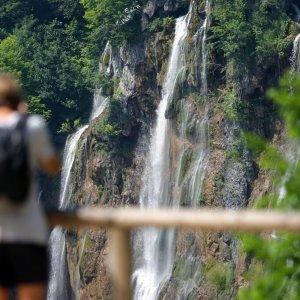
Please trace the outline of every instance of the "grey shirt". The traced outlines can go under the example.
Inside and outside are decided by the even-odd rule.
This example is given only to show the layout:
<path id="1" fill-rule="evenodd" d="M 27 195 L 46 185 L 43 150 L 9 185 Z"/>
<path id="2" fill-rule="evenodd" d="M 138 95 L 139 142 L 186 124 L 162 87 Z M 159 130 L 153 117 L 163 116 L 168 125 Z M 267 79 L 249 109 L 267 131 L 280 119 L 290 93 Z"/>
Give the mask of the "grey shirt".
<path id="1" fill-rule="evenodd" d="M 29 196 L 28 200 L 22 205 L 18 207 L 13 206 L 3 199 L 0 199 L 0 242 L 16 243 L 32 243 L 46 245 L 48 240 L 48 228 L 45 216 L 38 204 L 38 187 L 34 176 L 31 184 Z M 30 116 L 27 121 L 27 133 L 30 163 L 32 174 L 35 174 L 36 169 L 39 167 L 39 160 L 48 158 L 54 154 L 53 148 L 50 142 L 45 120 L 39 116 Z M 9 127 L 15 126 L 20 118 L 19 113 L 14 113 L 6 119 L 0 119 L 0 127 Z"/>

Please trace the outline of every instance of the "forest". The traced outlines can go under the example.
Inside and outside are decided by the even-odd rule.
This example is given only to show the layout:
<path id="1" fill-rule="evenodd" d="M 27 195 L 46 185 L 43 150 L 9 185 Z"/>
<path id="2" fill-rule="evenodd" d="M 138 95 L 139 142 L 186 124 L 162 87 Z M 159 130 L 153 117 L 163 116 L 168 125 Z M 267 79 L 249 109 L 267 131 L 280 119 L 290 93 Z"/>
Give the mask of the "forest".
<path id="1" fill-rule="evenodd" d="M 67 202 L 69 208 L 91 205 L 110 207 L 138 205 L 144 207 L 221 207 L 227 209 L 271 209 L 285 211 L 297 211 L 300 207 L 299 177 L 300 99 L 300 14 L 298 1 L 288 0 L 114 0 L 0 0 L 0 70 L 16 75 L 22 84 L 30 113 L 43 115 L 47 120 L 57 147 L 68 152 L 70 141 L 80 130 L 70 171 L 70 195 Z M 181 233 L 171 234 L 158 232 L 149 238 L 157 241 L 151 255 L 145 251 L 148 238 L 145 233 L 136 233 L 133 240 L 136 257 L 133 279 L 136 300 L 168 299 L 300 299 L 300 235 L 280 232 L 254 234 L 230 233 Z M 111 299 L 111 289 L 107 273 L 100 268 L 105 262 L 107 242 L 105 233 L 65 231 L 68 290 L 81 299 Z M 110 101 L 96 118 L 89 119 L 96 95 Z M 147 286 L 143 278 L 149 281 L 155 288 Z M 161 121 L 166 125 L 157 130 Z M 155 144 L 155 136 L 162 144 Z M 165 104 L 160 114 L 160 107 L 165 100 Z M 158 203 L 152 203 L 152 198 L 158 199 Z M 150 256 L 152 264 L 147 265 Z"/>
<path id="2" fill-rule="evenodd" d="M 63 141 L 65 136 L 87 120 L 88 113 L 90 110 L 92 97 L 95 86 L 101 82 L 101 78 L 97 78 L 99 56 L 108 39 L 117 44 L 125 43 L 127 39 L 136 34 L 139 28 L 136 18 L 140 10 L 140 5 L 138 1 L 110 1 L 32 0 L 24 1 L 12 0 L 6 1 L 1 1 L 0 29 L 0 67 L 2 71 L 10 72 L 19 77 L 25 90 L 30 112 L 39 113 L 47 118 L 56 138 Z M 128 7 L 128 17 L 122 12 Z M 128 18 L 125 25 L 124 18 Z"/>

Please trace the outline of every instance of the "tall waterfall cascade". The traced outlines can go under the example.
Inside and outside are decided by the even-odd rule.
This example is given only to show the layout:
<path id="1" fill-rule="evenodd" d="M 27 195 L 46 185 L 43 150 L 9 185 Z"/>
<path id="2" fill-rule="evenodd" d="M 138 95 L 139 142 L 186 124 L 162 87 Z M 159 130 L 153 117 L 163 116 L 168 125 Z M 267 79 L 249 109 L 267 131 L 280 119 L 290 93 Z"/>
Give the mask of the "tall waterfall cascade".
<path id="1" fill-rule="evenodd" d="M 190 16 L 190 12 L 187 15 L 176 20 L 175 36 L 169 61 L 168 70 L 165 79 L 162 92 L 162 99 L 158 107 L 156 124 L 153 130 L 147 164 L 145 169 L 140 197 L 140 204 L 142 208 L 152 207 L 169 206 L 170 195 L 169 184 L 170 180 L 169 167 L 169 154 L 170 142 L 169 138 L 170 130 L 170 126 L 169 122 L 165 117 L 165 112 L 170 99 L 173 95 L 176 79 L 183 65 L 184 60 L 183 53 L 183 47 L 185 39 L 187 35 Z M 156 299 L 161 285 L 170 277 L 172 270 L 174 251 L 174 231 L 163 231 L 152 228 L 145 230 L 142 234 L 143 246 L 142 261 L 142 265 L 134 272 L 133 277 L 135 284 L 135 289 L 134 298 L 139 300 L 144 299 Z"/>
<path id="2" fill-rule="evenodd" d="M 197 206 L 202 193 L 203 182 L 208 159 L 207 158 L 209 150 L 208 149 L 208 109 L 206 106 L 204 115 L 201 120 L 196 120 L 197 125 L 196 126 L 197 138 L 199 142 L 199 146 L 197 149 L 197 157 L 196 162 L 194 166 L 191 173 L 191 180 L 190 184 L 188 197 L 191 201 L 190 206 Z M 205 8 L 206 15 L 202 26 L 201 27 L 201 35 L 202 39 L 201 46 L 202 57 L 201 64 L 201 93 L 205 101 L 208 95 L 207 84 L 207 46 L 206 48 L 208 17 L 209 17 L 210 5 L 211 5 L 209 0 L 207 0 Z"/>
<path id="3" fill-rule="evenodd" d="M 190 206 L 197 206 L 202 193 L 202 184 L 204 179 L 208 152 L 207 142 L 208 120 L 208 115 L 206 107 L 203 118 L 199 119 L 195 116 L 195 110 L 191 104 L 182 99 L 180 103 L 182 115 L 180 122 L 180 129 L 181 133 L 179 138 L 180 150 L 176 158 L 175 168 L 170 160 L 172 128 L 171 121 L 165 118 L 165 113 L 172 99 L 176 83 L 183 70 L 187 67 L 185 57 L 185 43 L 192 11 L 192 7 L 187 15 L 176 20 L 175 35 L 168 64 L 168 68 L 163 86 L 162 97 L 157 110 L 157 118 L 151 137 L 149 152 L 143 177 L 140 198 L 140 208 L 154 208 L 166 206 L 178 207 L 183 193 L 183 189 L 188 190 L 187 197 Z M 133 275 L 134 299 L 139 300 L 153 300 L 158 298 L 161 290 L 170 278 L 173 270 L 175 251 L 175 230 L 161 230 L 150 228 L 137 235 L 134 248 L 141 249 L 136 262 L 136 268 Z M 206 62 L 207 57 L 206 44 L 208 17 L 208 12 L 202 25 L 197 34 L 201 37 L 201 41 L 195 49 L 195 53 L 201 46 L 201 68 L 194 73 L 200 75 L 201 88 L 199 92 L 205 100 L 207 96 L 207 85 Z M 180 179 L 182 160 L 187 150 L 185 141 L 187 137 L 187 128 L 192 121 L 196 132 L 196 145 L 194 149 L 194 160 L 183 181 Z M 179 289 L 184 293 L 188 293 L 193 286 L 190 281 Z M 209 12 L 210 2 L 206 1 L 206 11 Z M 198 271 L 194 275 L 198 277 Z"/>
<path id="4" fill-rule="evenodd" d="M 203 99 L 203 112 L 201 118 L 196 114 L 193 105 L 183 99 L 181 106 L 182 117 L 181 124 L 181 147 L 179 157 L 179 167 L 177 171 L 177 175 L 175 187 L 173 194 L 174 200 L 187 206 L 192 207 L 197 207 L 201 205 L 203 189 L 203 184 L 206 173 L 209 155 L 209 148 L 208 137 L 209 123 L 207 99 L 208 95 L 207 74 L 207 49 L 206 45 L 207 35 L 207 30 L 211 5 L 209 0 L 207 0 L 205 8 L 205 18 L 200 28 L 196 33 L 194 37 L 194 41 L 200 37 L 200 41 L 194 51 L 202 54 L 198 58 L 202 66 L 197 65 L 201 75 L 199 86 L 199 92 Z M 178 275 L 180 279 L 179 281 L 175 299 L 189 299 L 192 292 L 196 289 L 201 279 L 201 265 L 200 252 L 195 258 L 195 254 L 187 252 L 184 257 L 181 257 L 181 262 L 184 262 Z M 195 130 L 193 150 L 191 152 L 189 142 L 183 142 L 188 140 L 188 129 L 192 123 Z M 187 171 L 183 179 L 181 174 L 185 164 L 184 159 L 187 153 L 193 158 Z"/>
<path id="5" fill-rule="evenodd" d="M 66 276 L 66 272 L 65 241 L 65 237 L 63 232 L 60 227 L 56 227 L 53 231 L 50 237 L 51 253 L 51 261 L 50 280 L 48 290 L 48 294 L 47 298 L 52 300 L 57 299 L 66 299 L 67 295 L 67 289 L 65 288 Z M 62 173 L 60 196 L 59 209 L 64 209 L 67 207 L 72 191 L 71 176 L 71 172 L 79 139 L 88 126 L 86 125 L 80 129 L 68 138 L 65 148 L 64 153 Z"/>
<path id="6" fill-rule="evenodd" d="M 50 277 L 47 296 L 47 300 L 69 299 L 67 288 L 67 278 L 66 255 L 65 235 L 63 231 L 60 227 L 56 227 L 52 232 L 50 238 L 50 244 L 51 248 L 50 257 L 51 261 L 50 268 Z M 67 209 L 69 202 L 73 190 L 72 185 L 72 169 L 74 164 L 76 152 L 82 135 L 89 126 L 85 125 L 77 130 L 74 134 L 70 135 L 67 140 L 64 151 L 62 172 L 60 194 L 58 209 Z M 99 116 L 100 116 L 105 109 L 109 101 L 109 97 L 104 96 L 101 89 L 98 89 L 94 95 L 92 111 L 90 117 L 90 122 Z M 107 45 L 104 51 L 108 51 L 111 55 L 109 45 Z M 76 280 L 79 281 L 80 277 Z M 106 71 L 110 73 L 110 70 Z"/>

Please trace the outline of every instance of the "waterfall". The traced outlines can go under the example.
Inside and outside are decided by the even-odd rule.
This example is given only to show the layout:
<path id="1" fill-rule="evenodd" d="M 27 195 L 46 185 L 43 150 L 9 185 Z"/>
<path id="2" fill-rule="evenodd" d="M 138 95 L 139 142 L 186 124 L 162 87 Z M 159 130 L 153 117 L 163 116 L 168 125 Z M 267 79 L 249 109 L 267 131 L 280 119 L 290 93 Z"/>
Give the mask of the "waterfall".
<path id="1" fill-rule="evenodd" d="M 197 149 L 197 157 L 196 162 L 192 171 L 192 175 L 189 188 L 188 197 L 191 201 L 191 206 L 196 206 L 199 204 L 200 198 L 202 194 L 202 184 L 204 179 L 207 162 L 208 150 L 208 109 L 209 108 L 205 107 L 204 117 L 200 120 L 197 120 L 196 130 L 198 137 L 199 145 Z M 207 49 L 206 45 L 207 33 L 207 27 L 210 8 L 210 1 L 206 0 L 205 12 L 206 12 L 205 18 L 202 26 L 201 27 L 202 36 L 201 51 L 202 55 L 201 66 L 201 93 L 205 101 L 206 100 L 208 91 L 207 88 Z"/>
<path id="2" fill-rule="evenodd" d="M 51 260 L 50 275 L 50 279 L 48 289 L 48 293 L 47 300 L 68 299 L 66 296 L 67 291 L 66 286 L 66 275 L 67 270 L 66 266 L 65 247 L 65 237 L 61 227 L 56 227 L 52 232 L 50 238 L 51 252 L 50 256 Z M 72 188 L 71 171 L 74 163 L 76 151 L 78 147 L 78 143 L 83 133 L 88 127 L 88 124 L 79 129 L 72 135 L 67 140 L 64 152 L 62 172 L 61 187 L 59 205 L 59 209 L 66 209 L 72 194 Z M 103 97 L 98 91 L 94 97 L 93 110 L 91 114 L 90 120 L 92 120 L 100 115 L 104 110 L 108 102 L 108 98 Z"/>
<path id="3" fill-rule="evenodd" d="M 140 197 L 140 204 L 142 208 L 168 206 L 178 207 L 184 198 L 185 204 L 191 207 L 199 206 L 202 195 L 203 183 L 208 160 L 209 149 L 208 144 L 208 107 L 206 100 L 208 95 L 207 82 L 207 51 L 206 46 L 207 30 L 210 7 L 210 1 L 206 0 L 206 15 L 201 26 L 194 37 L 195 65 L 195 81 L 197 86 L 202 86 L 199 90 L 199 95 L 203 100 L 203 111 L 200 118 L 194 104 L 183 98 L 180 102 L 181 108 L 179 121 L 180 135 L 176 138 L 176 142 L 179 146 L 179 153 L 172 157 L 173 164 L 170 163 L 170 153 L 175 146 L 171 145 L 172 131 L 170 121 L 165 119 L 165 112 L 173 96 L 174 89 L 182 70 L 186 67 L 183 49 L 185 44 L 191 12 L 185 17 L 178 18 L 176 22 L 175 35 L 167 73 L 163 87 L 162 98 L 157 111 L 157 119 L 152 134 L 149 152 L 142 182 L 142 187 Z M 133 275 L 134 293 L 134 298 L 138 300 L 143 299 L 157 299 L 161 290 L 169 279 L 173 270 L 175 250 L 175 230 L 166 231 L 150 228 L 137 235 L 135 242 L 136 251 L 140 250 L 142 254 L 136 258 L 136 267 Z M 200 264 L 199 257 L 195 258 L 188 253 L 185 259 L 191 276 L 180 282 L 177 290 L 176 299 L 187 299 L 190 292 L 196 287 L 200 277 Z M 194 133 L 191 142 L 191 127 Z M 186 160 L 190 160 L 190 164 L 186 164 Z M 201 68 L 198 63 L 198 59 L 201 63 Z M 187 275 L 183 273 L 183 278 Z"/>
<path id="4" fill-rule="evenodd" d="M 95 95 L 94 96 L 93 106 L 90 118 L 90 122 L 91 121 L 100 115 L 106 107 L 109 100 L 109 97 L 107 97 L 103 96 L 102 89 L 99 89 Z"/>
<path id="5" fill-rule="evenodd" d="M 47 299 L 50 300 L 64 299 L 68 299 L 68 290 L 66 287 L 66 280 L 67 274 L 65 250 L 65 237 L 63 232 L 60 227 L 56 227 L 52 232 L 50 238 L 51 252 L 50 257 L 51 257 L 50 280 L 49 282 Z M 61 186 L 59 204 L 59 209 L 65 209 L 67 206 L 71 196 L 72 192 L 72 187 L 71 172 L 79 139 L 88 126 L 86 125 L 78 130 L 78 131 L 69 137 L 66 143 L 64 154 L 62 172 Z"/>
<path id="6" fill-rule="evenodd" d="M 169 60 L 168 69 L 163 86 L 162 95 L 162 99 L 158 107 L 156 124 L 153 130 L 151 140 L 147 163 L 143 177 L 140 198 L 140 204 L 142 208 L 150 207 L 152 208 L 164 206 L 170 206 L 170 182 L 169 163 L 170 135 L 170 126 L 169 122 L 165 117 L 165 113 L 167 106 L 173 95 L 176 79 L 184 66 L 183 51 L 184 42 L 187 34 L 191 11 L 186 16 L 176 19 L 175 35 Z M 167 231 L 150 228 L 142 232 L 142 237 L 143 245 L 141 266 L 133 273 L 133 280 L 135 284 L 135 288 L 134 299 L 145 299 L 149 300 L 156 299 L 160 288 L 164 282 L 168 280 L 171 275 L 174 255 L 174 231 Z"/>
<path id="7" fill-rule="evenodd" d="M 65 148 L 64 153 L 62 173 L 61 187 L 59 209 L 63 209 L 67 208 L 72 192 L 71 169 L 72 169 L 75 157 L 76 150 L 77 148 L 78 142 L 83 132 L 87 129 L 88 125 L 86 125 L 76 131 L 73 135 L 71 135 L 67 141 Z"/>
<path id="8" fill-rule="evenodd" d="M 194 60 L 194 65 L 195 81 L 197 86 L 199 86 L 199 80 L 201 85 L 202 94 L 207 94 L 207 67 L 206 63 L 207 57 L 206 45 L 207 33 L 208 15 L 210 10 L 210 5 L 211 7 L 210 1 L 206 1 L 205 9 L 206 15 L 204 21 L 202 25 L 197 31 L 193 39 L 194 43 L 194 53 L 195 51 Z M 199 61 L 201 61 L 201 70 L 200 70 L 199 65 Z M 201 55 L 201 60 L 200 57 L 200 53 Z M 200 76 L 200 81 L 199 79 Z"/>
<path id="9" fill-rule="evenodd" d="M 293 43 L 293 47 L 291 59 L 291 69 L 293 73 L 298 72 L 299 66 L 299 49 L 300 33 L 296 36 L 296 37 Z"/>
<path id="10" fill-rule="evenodd" d="M 203 110 L 200 119 L 193 104 L 182 99 L 181 110 L 184 113 L 181 122 L 181 141 L 187 141 L 182 143 L 179 158 L 179 167 L 177 171 L 177 177 L 174 197 L 180 198 L 176 201 L 190 207 L 198 207 L 201 203 L 203 188 L 203 183 L 206 173 L 209 155 L 209 145 L 208 141 L 209 123 L 207 97 L 208 97 L 207 78 L 207 50 L 206 43 L 208 22 L 211 2 L 207 0 L 205 8 L 206 15 L 201 27 L 196 33 L 195 38 L 201 33 L 201 42 L 197 43 L 198 47 L 194 47 L 195 57 L 201 58 L 201 69 L 197 63 L 198 68 L 194 75 L 197 76 L 198 70 L 201 71 L 200 89 L 199 91 L 203 101 Z M 187 252 L 186 255 L 180 257 L 181 263 L 180 271 L 177 275 L 178 279 L 178 285 L 174 299 L 193 299 L 193 290 L 197 290 L 201 277 L 201 262 L 200 253 L 197 255 Z M 193 143 L 191 147 L 188 137 L 190 127 L 194 128 Z M 191 158 L 190 166 L 186 167 L 186 162 L 184 159 L 187 155 Z M 182 172 L 186 168 L 185 173 L 183 177 Z M 201 53 L 201 57 L 197 56 L 197 53 Z"/>
<path id="11" fill-rule="evenodd" d="M 68 269 L 66 266 L 66 253 L 65 236 L 63 231 L 60 227 L 56 227 L 51 234 L 49 242 L 51 246 L 50 255 L 51 262 L 50 267 L 50 278 L 48 288 L 47 300 L 68 299 L 71 297 L 68 293 L 69 292 L 67 286 Z M 71 172 L 73 167 L 76 153 L 81 136 L 88 127 L 87 124 L 76 131 L 75 133 L 68 137 L 64 151 L 62 173 L 60 194 L 59 203 L 59 209 L 67 209 L 73 188 Z M 108 103 L 110 97 L 104 97 L 100 88 L 94 95 L 92 112 L 90 116 L 90 122 L 102 114 Z M 77 281 L 77 285 L 80 286 L 80 277 L 78 276 Z"/>
<path id="12" fill-rule="evenodd" d="M 211 5 L 209 0 L 206 0 L 205 12 L 206 14 L 205 19 L 202 26 L 201 25 L 202 39 L 201 51 L 202 53 L 202 61 L 201 80 L 201 90 L 203 95 L 206 96 L 207 96 L 207 51 L 206 47 L 207 31 L 208 18 L 210 9 L 210 5 Z"/>
<path id="13" fill-rule="evenodd" d="M 208 110 L 206 107 L 202 119 L 198 120 L 193 107 L 190 103 L 182 103 L 182 110 L 184 113 L 181 129 L 181 141 L 187 140 L 187 133 L 188 129 L 191 124 L 195 128 L 194 143 L 193 147 L 187 142 L 183 142 L 180 148 L 179 161 L 179 167 L 177 171 L 176 182 L 174 192 L 175 190 L 174 198 L 177 199 L 176 203 L 184 203 L 185 206 L 194 207 L 199 206 L 202 197 L 203 183 L 208 160 L 209 149 L 208 144 Z M 191 161 L 190 166 L 184 175 L 183 174 L 185 166 L 185 158 L 187 154 L 191 157 Z"/>

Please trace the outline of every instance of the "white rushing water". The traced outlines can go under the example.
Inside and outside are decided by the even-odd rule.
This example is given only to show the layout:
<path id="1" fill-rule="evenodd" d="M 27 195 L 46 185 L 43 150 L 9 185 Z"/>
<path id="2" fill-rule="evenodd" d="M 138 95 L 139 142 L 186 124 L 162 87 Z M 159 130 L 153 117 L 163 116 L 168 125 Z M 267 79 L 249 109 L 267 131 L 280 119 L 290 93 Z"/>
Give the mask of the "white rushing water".
<path id="1" fill-rule="evenodd" d="M 208 109 L 206 106 L 203 118 L 201 120 L 197 120 L 196 131 L 198 136 L 197 138 L 200 144 L 197 148 L 197 158 L 193 168 L 192 169 L 192 174 L 188 191 L 188 197 L 190 200 L 190 206 L 196 206 L 199 204 L 200 198 L 202 194 L 203 183 L 205 175 L 205 171 L 207 166 L 209 149 L 208 148 Z M 210 7 L 211 5 L 209 0 L 206 0 L 206 4 L 205 9 L 206 15 L 202 26 L 201 27 L 202 36 L 201 49 L 202 56 L 201 65 L 201 93 L 204 99 L 204 103 L 206 102 L 207 94 L 208 93 L 207 86 L 207 49 L 206 45 L 207 35 L 207 27 L 209 15 Z"/>
<path id="2" fill-rule="evenodd" d="M 174 88 L 178 77 L 185 66 L 184 50 L 191 10 L 187 16 L 177 19 L 175 31 L 175 37 L 169 62 L 168 70 L 163 87 L 162 99 L 157 110 L 157 119 L 151 139 L 149 155 L 145 169 L 140 197 L 140 204 L 142 208 L 168 206 L 177 207 L 183 199 L 186 205 L 193 207 L 199 206 L 202 195 L 203 182 L 205 177 L 209 151 L 208 140 L 208 109 L 206 101 L 208 95 L 207 84 L 207 51 L 206 46 L 207 30 L 210 7 L 210 1 L 206 0 L 206 16 L 193 41 L 200 40 L 194 44 L 195 58 L 201 61 L 201 68 L 195 60 L 195 78 L 197 85 L 199 80 L 200 89 L 199 93 L 203 99 L 204 109 L 200 120 L 194 105 L 182 98 L 181 103 L 180 137 L 178 141 L 180 148 L 174 165 L 170 166 L 170 149 L 171 129 L 169 121 L 165 117 L 165 112 L 173 96 Z M 136 259 L 137 267 L 133 275 L 133 281 L 135 290 L 134 295 L 135 300 L 153 300 L 158 298 L 159 293 L 171 276 L 174 263 L 175 243 L 175 231 L 163 231 L 152 228 L 143 231 L 142 236 L 138 236 L 135 247 L 142 247 L 142 257 Z M 186 260 L 186 265 L 189 270 L 191 277 L 179 283 L 177 293 L 173 299 L 186 299 L 191 291 L 195 288 L 200 277 L 200 265 L 199 258 L 194 258 L 187 253 Z M 186 168 L 186 155 L 191 157 L 191 162 L 185 174 L 181 168 Z M 194 128 L 193 147 L 189 143 L 190 128 Z M 175 177 L 169 171 L 175 167 Z M 183 270 L 182 276 L 187 277 Z"/>
<path id="3" fill-rule="evenodd" d="M 186 103 L 183 107 L 187 119 L 190 121 L 187 125 L 184 121 L 182 124 L 182 139 L 184 140 L 186 137 L 186 132 L 190 122 L 194 122 L 196 144 L 193 147 L 193 152 L 191 164 L 185 176 L 183 181 L 177 180 L 177 188 L 180 198 L 186 197 L 185 205 L 187 205 L 190 207 L 195 207 L 199 206 L 202 197 L 203 183 L 206 173 L 206 169 L 207 165 L 209 152 L 208 139 L 208 110 L 206 107 L 202 118 L 198 120 L 190 104 Z M 189 150 L 189 146 L 184 143 L 183 142 L 180 152 L 181 153 L 179 165 L 184 167 L 185 163 L 182 161 L 185 153 Z M 177 177 L 179 177 L 182 172 L 179 168 Z"/>
<path id="4" fill-rule="evenodd" d="M 94 95 L 94 99 L 92 111 L 90 118 L 90 121 L 94 119 L 100 115 L 104 110 L 106 107 L 109 100 L 109 97 L 103 96 L 102 91 L 102 89 L 99 89 L 97 93 Z"/>
<path id="5" fill-rule="evenodd" d="M 56 227 L 52 232 L 50 238 L 50 243 L 51 247 L 50 256 L 51 261 L 50 268 L 50 279 L 49 281 L 47 298 L 48 300 L 69 299 L 67 284 L 68 271 L 66 265 L 66 254 L 65 235 L 60 227 Z M 76 132 L 69 137 L 66 143 L 64 151 L 62 172 L 59 205 L 58 209 L 67 209 L 73 189 L 71 172 L 74 164 L 75 156 L 81 136 L 88 127 L 88 125 L 85 125 L 77 130 Z M 109 99 L 110 98 L 102 96 L 101 89 L 94 94 L 93 107 L 90 118 L 91 121 L 102 114 L 108 103 Z M 78 275 L 77 282 L 80 278 Z"/>
<path id="6" fill-rule="evenodd" d="M 67 299 L 68 293 L 66 286 L 66 279 L 67 273 L 65 251 L 65 237 L 63 232 L 60 227 L 56 227 L 52 232 L 50 238 L 51 252 L 50 256 L 51 260 L 50 277 L 47 300 Z M 78 130 L 78 131 L 69 137 L 66 143 L 64 153 L 61 184 L 59 204 L 59 209 L 65 209 L 67 206 L 71 196 L 72 192 L 72 187 L 71 172 L 75 157 L 78 142 L 82 134 L 86 129 L 87 125 Z"/>
<path id="7" fill-rule="evenodd" d="M 165 79 L 162 92 L 162 99 L 158 107 L 156 124 L 152 133 L 150 148 L 144 175 L 140 197 L 140 204 L 142 208 L 152 208 L 164 206 L 170 206 L 170 192 L 169 155 L 170 141 L 169 137 L 170 131 L 170 126 L 169 122 L 165 117 L 165 113 L 167 106 L 173 95 L 176 79 L 178 75 L 184 66 L 184 59 L 183 48 L 185 39 L 187 35 L 190 16 L 190 11 L 189 14 L 176 20 L 175 36 L 169 61 L 168 70 Z M 141 265 L 133 274 L 133 279 L 135 286 L 134 298 L 140 300 L 145 299 L 149 300 L 156 299 L 160 288 L 164 282 L 168 280 L 171 275 L 174 255 L 174 231 L 164 231 L 151 228 L 143 231 L 142 236 L 143 245 Z"/>
<path id="8" fill-rule="evenodd" d="M 299 48 L 300 36 L 300 32 L 296 37 L 293 43 L 293 47 L 291 59 L 291 68 L 292 72 L 298 72 L 299 66 Z"/>
<path id="9" fill-rule="evenodd" d="M 198 68 L 194 74 L 201 73 L 199 93 L 203 100 L 203 110 L 200 118 L 195 109 L 194 105 L 184 100 L 181 106 L 182 117 L 181 124 L 181 140 L 186 142 L 182 142 L 179 158 L 179 164 L 180 168 L 177 171 L 177 178 L 174 191 L 175 193 L 174 197 L 180 203 L 190 207 L 200 207 L 203 190 L 203 184 L 206 173 L 209 155 L 209 143 L 208 141 L 209 123 L 207 99 L 208 95 L 207 80 L 207 49 L 206 45 L 207 31 L 210 9 L 210 1 L 206 0 L 206 15 L 201 27 L 194 36 L 198 40 L 200 31 L 201 40 L 194 47 L 195 53 L 201 53 L 201 57 L 197 56 L 201 63 L 201 68 L 198 63 Z M 181 261 L 180 268 L 177 272 L 177 277 L 178 285 L 174 299 L 178 300 L 187 299 L 192 299 L 194 290 L 197 290 L 201 277 L 201 253 L 196 254 L 187 252 L 180 257 Z M 190 128 L 193 128 L 193 146 L 191 147 L 188 137 Z M 186 161 L 191 159 L 190 164 L 183 177 L 181 168 L 186 169 Z M 184 159 L 187 155 L 188 159 Z"/>
<path id="10" fill-rule="evenodd" d="M 205 9 L 206 14 L 205 19 L 202 26 L 201 25 L 202 40 L 201 47 L 202 57 L 202 61 L 201 80 L 201 91 L 204 96 L 207 96 L 207 50 L 206 46 L 207 36 L 207 29 L 209 13 L 211 4 L 210 5 L 210 0 L 206 0 L 206 4 Z"/>
<path id="11" fill-rule="evenodd" d="M 84 131 L 86 130 L 88 126 L 86 125 L 81 128 L 77 130 L 74 134 L 69 137 L 66 144 L 64 152 L 62 172 L 61 186 L 60 199 L 59 208 L 64 210 L 67 206 L 69 202 L 72 191 L 71 171 L 73 166 L 74 161 L 77 147 L 79 140 Z"/>

